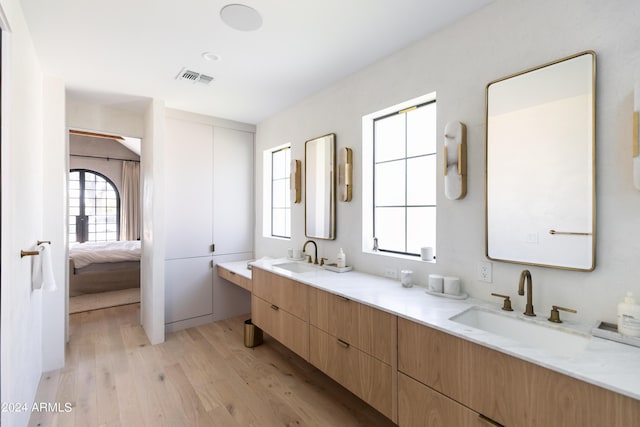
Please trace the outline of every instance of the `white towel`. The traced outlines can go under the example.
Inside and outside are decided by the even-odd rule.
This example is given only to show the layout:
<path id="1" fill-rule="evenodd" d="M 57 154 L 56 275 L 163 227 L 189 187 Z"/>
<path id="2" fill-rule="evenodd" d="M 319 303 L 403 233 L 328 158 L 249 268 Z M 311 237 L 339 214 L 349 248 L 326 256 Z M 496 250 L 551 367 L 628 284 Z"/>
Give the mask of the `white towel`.
<path id="1" fill-rule="evenodd" d="M 53 272 L 51 256 L 51 250 L 49 246 L 42 244 L 37 248 L 41 254 L 33 257 L 32 264 L 32 286 L 33 290 L 42 289 L 49 291 L 55 291 L 57 288 Z"/>

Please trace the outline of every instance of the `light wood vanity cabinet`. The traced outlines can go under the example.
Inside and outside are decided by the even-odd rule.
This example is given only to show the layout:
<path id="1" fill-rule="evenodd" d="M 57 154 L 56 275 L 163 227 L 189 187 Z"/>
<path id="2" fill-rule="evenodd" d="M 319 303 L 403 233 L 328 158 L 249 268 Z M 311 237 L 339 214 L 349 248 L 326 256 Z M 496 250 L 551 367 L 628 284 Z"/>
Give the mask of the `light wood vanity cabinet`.
<path id="1" fill-rule="evenodd" d="M 309 342 L 308 305 L 307 286 L 296 281 L 256 268 L 252 268 L 252 319 L 253 323 L 306 360 L 309 360 Z"/>
<path id="2" fill-rule="evenodd" d="M 310 335 L 310 362 L 331 377 L 392 420 L 397 420 L 396 397 L 396 341 L 397 317 L 390 314 L 330 293 L 309 287 Z"/>
<path id="3" fill-rule="evenodd" d="M 404 319 L 398 319 L 398 370 L 433 390 L 440 393 L 477 412 L 505 426 L 626 426 L 637 425 L 640 419 L 640 402 L 621 395 L 505 354 Z M 415 385 L 402 379 L 399 382 L 400 410 L 399 417 L 400 425 L 418 425 L 409 423 L 404 424 L 402 420 L 413 419 L 406 412 L 412 407 L 402 401 L 410 393 L 415 393 Z"/>

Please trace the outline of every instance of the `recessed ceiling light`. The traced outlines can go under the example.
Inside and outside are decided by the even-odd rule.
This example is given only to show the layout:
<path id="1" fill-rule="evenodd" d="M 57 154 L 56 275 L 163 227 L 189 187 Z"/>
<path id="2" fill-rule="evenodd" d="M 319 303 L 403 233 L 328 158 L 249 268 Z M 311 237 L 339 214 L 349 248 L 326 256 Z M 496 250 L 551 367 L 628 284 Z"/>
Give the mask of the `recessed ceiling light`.
<path id="1" fill-rule="evenodd" d="M 201 57 L 207 61 L 217 61 L 221 60 L 221 57 L 218 55 L 211 52 L 204 52 Z"/>
<path id="2" fill-rule="evenodd" d="M 241 31 L 254 31 L 258 29 L 262 26 L 262 17 L 256 10 L 248 6 L 240 4 L 230 4 L 223 7 L 220 12 L 221 19 L 229 26 L 234 29 Z"/>

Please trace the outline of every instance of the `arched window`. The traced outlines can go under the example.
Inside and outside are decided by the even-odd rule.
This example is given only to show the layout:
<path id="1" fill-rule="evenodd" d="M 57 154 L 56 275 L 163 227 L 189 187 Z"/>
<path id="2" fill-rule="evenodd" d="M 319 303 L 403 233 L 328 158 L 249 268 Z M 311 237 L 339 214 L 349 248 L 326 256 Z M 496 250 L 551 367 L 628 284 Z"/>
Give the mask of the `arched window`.
<path id="1" fill-rule="evenodd" d="M 84 169 L 72 169 L 69 174 L 69 242 L 104 241 L 117 241 L 119 234 L 119 214 L 120 198 L 116 187 L 110 179 L 97 172 Z"/>

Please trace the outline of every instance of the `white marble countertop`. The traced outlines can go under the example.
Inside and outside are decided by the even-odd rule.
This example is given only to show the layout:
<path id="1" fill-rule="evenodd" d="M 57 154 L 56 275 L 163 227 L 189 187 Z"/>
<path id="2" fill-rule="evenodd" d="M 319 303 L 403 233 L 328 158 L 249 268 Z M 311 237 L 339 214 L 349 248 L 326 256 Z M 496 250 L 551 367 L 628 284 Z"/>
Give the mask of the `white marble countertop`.
<path id="1" fill-rule="evenodd" d="M 251 270 L 247 267 L 250 260 L 245 260 L 241 261 L 227 262 L 222 263 L 218 263 L 219 266 L 233 272 L 246 278 L 250 280 L 252 279 Z"/>
<path id="2" fill-rule="evenodd" d="M 252 262 L 254 266 L 373 307 L 504 353 L 636 399 L 640 399 L 640 348 L 590 336 L 591 325 L 580 325 L 565 319 L 561 326 L 550 323 L 541 313 L 534 319 L 528 318 L 517 312 L 508 313 L 500 311 L 501 303 L 497 300 L 495 304 L 471 298 L 458 300 L 429 295 L 423 287 L 403 288 L 398 281 L 355 271 L 336 273 L 319 268 L 311 272 L 295 273 L 273 266 L 291 260 L 283 259 L 263 259 Z M 589 338 L 587 348 L 574 356 L 556 355 L 543 349 L 458 323 L 449 319 L 475 306 L 509 317 L 518 317 L 528 322 L 540 323 L 542 327 L 560 329 Z M 220 264 L 239 273 L 245 273 L 247 261 L 232 263 Z"/>

